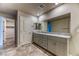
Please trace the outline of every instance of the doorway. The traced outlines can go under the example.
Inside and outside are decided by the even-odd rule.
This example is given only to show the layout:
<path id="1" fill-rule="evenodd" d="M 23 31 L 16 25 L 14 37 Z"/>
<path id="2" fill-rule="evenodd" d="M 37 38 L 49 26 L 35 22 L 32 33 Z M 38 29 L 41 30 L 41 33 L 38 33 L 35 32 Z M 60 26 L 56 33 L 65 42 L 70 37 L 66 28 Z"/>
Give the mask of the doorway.
<path id="1" fill-rule="evenodd" d="M 4 33 L 6 33 L 4 35 L 5 37 L 3 41 L 4 48 L 16 47 L 15 46 L 15 40 L 16 42 L 15 37 L 15 19 L 7 18 L 5 18 L 5 29 Z"/>
<path id="2" fill-rule="evenodd" d="M 20 35 L 19 33 L 20 40 L 19 38 L 19 45 L 23 45 L 26 44 L 31 43 L 32 39 L 32 30 L 33 28 L 32 27 L 33 23 L 30 17 L 24 16 L 20 16 L 19 21 L 20 19 L 20 29 L 19 27 L 20 33 L 19 31 Z"/>

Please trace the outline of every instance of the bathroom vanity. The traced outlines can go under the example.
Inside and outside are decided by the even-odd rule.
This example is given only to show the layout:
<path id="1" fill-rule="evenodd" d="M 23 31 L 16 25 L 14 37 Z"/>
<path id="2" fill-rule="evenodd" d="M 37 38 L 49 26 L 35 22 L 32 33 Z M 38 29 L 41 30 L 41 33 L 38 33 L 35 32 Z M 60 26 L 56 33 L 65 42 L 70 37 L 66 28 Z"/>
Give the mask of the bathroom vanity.
<path id="1" fill-rule="evenodd" d="M 51 32 L 33 32 L 33 42 L 45 49 L 58 56 L 65 56 L 69 55 L 69 41 L 71 37 L 69 33 L 65 33 Z"/>

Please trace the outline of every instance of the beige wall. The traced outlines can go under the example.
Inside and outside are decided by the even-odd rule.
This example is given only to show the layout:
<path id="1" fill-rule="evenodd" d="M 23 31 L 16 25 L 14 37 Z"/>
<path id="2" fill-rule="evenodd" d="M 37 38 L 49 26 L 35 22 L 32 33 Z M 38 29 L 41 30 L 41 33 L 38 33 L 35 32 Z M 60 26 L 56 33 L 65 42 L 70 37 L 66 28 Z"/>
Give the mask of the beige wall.
<path id="1" fill-rule="evenodd" d="M 78 55 L 79 57 L 79 32 L 76 31 L 79 30 L 79 15 L 78 17 L 79 13 L 79 4 L 74 5 L 74 4 L 70 7 L 72 8 L 71 11 L 71 25 L 70 25 L 71 27 L 70 31 L 71 29 L 72 39 L 70 41 L 70 53 L 74 55 Z"/>
<path id="2" fill-rule="evenodd" d="M 70 21 L 71 19 L 70 26 L 70 31 L 72 38 L 71 38 L 69 43 L 70 43 L 69 47 L 70 45 L 70 51 L 69 49 L 70 55 L 79 55 L 79 32 L 77 32 L 79 29 L 79 15 L 78 17 L 79 13 L 79 4 L 64 4 L 54 9 L 48 13 L 41 16 L 40 17 L 40 21 L 42 21 L 52 18 L 62 15 L 69 13 L 71 13 L 71 17 Z"/>

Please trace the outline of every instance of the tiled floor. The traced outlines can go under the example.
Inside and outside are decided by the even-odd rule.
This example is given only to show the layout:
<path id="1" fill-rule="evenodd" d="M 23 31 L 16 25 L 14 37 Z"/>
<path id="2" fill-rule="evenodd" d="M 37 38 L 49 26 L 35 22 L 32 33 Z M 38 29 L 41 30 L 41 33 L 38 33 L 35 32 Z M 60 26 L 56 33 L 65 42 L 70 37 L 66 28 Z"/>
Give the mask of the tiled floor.
<path id="1" fill-rule="evenodd" d="M 24 45 L 18 48 L 13 48 L 5 49 L 1 50 L 3 49 L 0 50 L 0 55 L 3 56 L 48 56 L 48 55 L 38 48 L 34 45 L 32 44 L 26 44 L 28 45 Z"/>

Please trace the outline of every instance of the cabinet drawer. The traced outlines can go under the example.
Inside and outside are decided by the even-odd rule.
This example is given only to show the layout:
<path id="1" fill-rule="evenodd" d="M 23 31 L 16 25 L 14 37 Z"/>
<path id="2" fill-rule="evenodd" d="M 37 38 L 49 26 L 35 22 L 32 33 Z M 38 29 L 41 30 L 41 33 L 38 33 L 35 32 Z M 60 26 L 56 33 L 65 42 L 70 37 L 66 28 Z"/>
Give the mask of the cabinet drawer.
<path id="1" fill-rule="evenodd" d="M 53 39 L 59 42 L 66 43 L 67 43 L 67 39 L 58 37 L 53 36 L 49 36 L 48 39 Z"/>
<path id="2" fill-rule="evenodd" d="M 47 39 L 42 39 L 42 41 L 47 43 Z"/>
<path id="3" fill-rule="evenodd" d="M 38 44 L 41 46 L 42 46 L 42 42 L 43 43 L 41 39 L 40 39 Z"/>
<path id="4" fill-rule="evenodd" d="M 53 36 L 48 36 L 48 39 L 55 39 L 53 40 L 57 39 Z"/>
<path id="5" fill-rule="evenodd" d="M 47 35 L 43 35 L 45 36 L 42 36 L 42 38 L 47 39 Z"/>
<path id="6" fill-rule="evenodd" d="M 48 48 L 47 45 L 48 44 L 42 44 L 42 47 L 46 49 Z"/>
<path id="7" fill-rule="evenodd" d="M 36 38 L 34 38 L 33 42 L 38 43 L 38 39 Z"/>
<path id="8" fill-rule="evenodd" d="M 67 43 L 67 39 L 58 37 L 55 37 L 56 41 L 59 42 L 63 43 Z"/>
<path id="9" fill-rule="evenodd" d="M 48 50 L 53 53 L 55 53 L 56 47 L 56 43 L 55 39 L 48 39 Z"/>
<path id="10" fill-rule="evenodd" d="M 56 55 L 61 56 L 66 56 L 67 54 L 67 44 L 62 43 L 60 42 L 56 42 L 56 53 L 55 51 Z"/>

